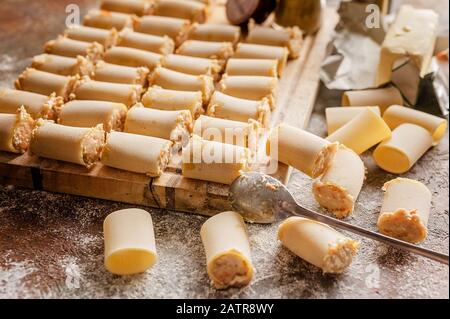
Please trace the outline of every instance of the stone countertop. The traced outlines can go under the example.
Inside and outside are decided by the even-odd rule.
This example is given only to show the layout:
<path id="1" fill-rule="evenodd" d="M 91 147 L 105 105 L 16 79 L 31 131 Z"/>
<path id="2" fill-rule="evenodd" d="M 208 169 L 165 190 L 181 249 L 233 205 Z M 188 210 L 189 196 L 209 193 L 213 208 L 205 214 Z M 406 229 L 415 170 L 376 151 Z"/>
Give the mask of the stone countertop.
<path id="1" fill-rule="evenodd" d="M 308 264 L 281 247 L 276 238 L 277 226 L 249 225 L 254 264 L 257 272 L 251 286 L 219 292 L 210 286 L 206 272 L 205 258 L 199 232 L 205 217 L 146 208 L 154 219 L 159 261 L 151 271 L 139 276 L 119 277 L 109 274 L 103 266 L 103 249 L 102 224 L 105 217 L 113 211 L 130 207 L 119 203 L 21 189 L 10 186 L 0 186 L 0 298 L 264 298 L 449 298 L 449 267 L 363 239 L 360 252 L 351 267 L 342 276 L 323 275 L 320 270 Z M 0 86 L 9 86 L 17 76 L 30 62 L 30 57 L 41 52 L 43 43 L 55 37 L 62 29 L 65 17 L 64 10 L 68 3 L 79 3 L 83 14 L 87 9 L 96 5 L 95 1 L 86 0 L 34 1 L 2 0 L 0 11 Z M 433 194 L 433 206 L 429 227 L 429 236 L 422 246 L 448 253 L 449 249 L 449 168 L 449 141 L 448 133 L 441 144 L 427 153 L 424 157 L 405 177 L 417 179 L 429 186 Z M 363 157 L 368 169 L 368 178 L 350 222 L 374 230 L 382 199 L 381 185 L 396 177 L 378 169 L 369 155 Z M 309 128 L 313 133 L 325 135 L 324 106 L 339 106 L 340 94 L 322 88 Z M 301 203 L 310 208 L 320 210 L 311 195 L 311 181 L 297 172 L 292 177 L 289 187 Z"/>

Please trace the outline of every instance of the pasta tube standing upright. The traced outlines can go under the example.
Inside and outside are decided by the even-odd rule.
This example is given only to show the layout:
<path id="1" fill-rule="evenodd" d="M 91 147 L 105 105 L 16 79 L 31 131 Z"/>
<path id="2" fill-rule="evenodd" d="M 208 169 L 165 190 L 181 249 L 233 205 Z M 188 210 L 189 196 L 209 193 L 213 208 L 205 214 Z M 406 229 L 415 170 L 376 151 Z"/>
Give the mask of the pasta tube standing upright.
<path id="1" fill-rule="evenodd" d="M 328 130 L 328 134 L 330 135 L 345 125 L 366 110 L 369 109 L 376 113 L 379 117 L 381 114 L 379 107 L 332 107 L 330 108 L 326 108 L 326 118 Z"/>
<path id="2" fill-rule="evenodd" d="M 27 112 L 23 106 L 16 111 L 16 114 L 0 114 L 0 151 L 3 151 L 15 153 L 24 153 L 28 150 L 30 142 L 32 131 L 35 123 L 31 116 Z"/>
<path id="3" fill-rule="evenodd" d="M 355 91 L 348 91 L 343 94 L 342 99 L 342 106 L 379 106 L 382 114 L 384 114 L 385 110 L 389 107 L 393 105 L 403 105 L 403 98 L 400 92 L 396 87 L 390 86 L 390 87 L 378 89 Z"/>

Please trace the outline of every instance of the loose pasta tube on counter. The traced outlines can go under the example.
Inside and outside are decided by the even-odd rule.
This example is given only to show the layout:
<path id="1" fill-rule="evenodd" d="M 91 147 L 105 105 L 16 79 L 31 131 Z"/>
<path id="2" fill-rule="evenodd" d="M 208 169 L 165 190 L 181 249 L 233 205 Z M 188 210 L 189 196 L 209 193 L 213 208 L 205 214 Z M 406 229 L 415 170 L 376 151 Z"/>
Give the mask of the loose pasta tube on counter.
<path id="1" fill-rule="evenodd" d="M 156 85 L 165 89 L 175 90 L 182 91 L 202 91 L 203 103 L 205 104 L 209 102 L 211 96 L 215 89 L 213 77 L 205 75 L 196 76 L 175 71 L 165 68 L 161 67 L 157 67 L 154 71 L 149 78 L 149 82 L 150 86 Z"/>
<path id="2" fill-rule="evenodd" d="M 127 47 L 148 51 L 164 55 L 170 54 L 174 52 L 175 47 L 175 43 L 170 37 L 166 36 L 157 36 L 143 33 L 135 32 L 132 30 L 127 28 L 122 30 L 119 35 L 118 46 Z"/>
<path id="3" fill-rule="evenodd" d="M 93 127 L 102 123 L 105 131 L 109 132 L 113 130 L 118 131 L 124 130 L 123 129 L 127 113 L 127 108 L 124 104 L 99 101 L 81 101 L 77 100 L 66 103 L 62 108 L 59 116 L 58 123 L 66 126 L 83 127 Z"/>
<path id="4" fill-rule="evenodd" d="M 151 215 L 146 211 L 139 209 L 128 209 L 115 212 L 107 216 L 103 224 L 105 255 L 105 266 L 108 271 L 116 275 L 131 275 L 143 273 L 153 266 L 157 261 L 157 256 L 154 231 Z"/>
<path id="5" fill-rule="evenodd" d="M 146 85 L 148 76 L 150 72 L 148 68 L 144 67 L 139 67 L 137 68 L 118 65 L 107 63 L 103 61 L 99 61 L 95 67 L 94 76 L 93 74 L 92 79 L 97 81 L 117 83 L 128 84 L 134 84 L 144 86 Z"/>
<path id="6" fill-rule="evenodd" d="M 374 152 L 373 156 L 377 165 L 386 171 L 396 174 L 402 174 L 408 172 L 415 164 L 433 145 L 433 140 L 431 134 L 425 129 L 420 126 L 412 124 L 402 124 L 393 131 L 392 137 L 379 145 Z"/>
<path id="7" fill-rule="evenodd" d="M 199 91 L 180 91 L 163 89 L 157 86 L 154 86 L 149 88 L 142 98 L 142 104 L 147 107 L 161 110 L 172 111 L 189 110 L 194 119 L 204 113 L 202 93 Z"/>
<path id="8" fill-rule="evenodd" d="M 233 55 L 234 51 L 233 44 L 229 42 L 215 42 L 192 40 L 186 40 L 176 51 L 177 54 L 189 56 L 212 59 L 217 59 L 223 63 Z"/>
<path id="9" fill-rule="evenodd" d="M 56 124 L 50 121 L 38 120 L 36 128 L 33 130 L 30 148 L 31 153 L 41 157 L 68 162 L 84 166 L 91 169 L 100 158 L 100 154 L 103 148 L 105 140 L 105 134 L 102 125 L 92 128 L 86 128 L 72 127 Z"/>
<path id="10" fill-rule="evenodd" d="M 332 134 L 336 131 L 342 127 L 366 110 L 369 109 L 376 113 L 379 117 L 381 114 L 379 107 L 336 107 L 326 108 L 326 118 L 328 130 L 328 134 Z"/>
<path id="11" fill-rule="evenodd" d="M 139 19 L 135 19 L 134 24 L 134 31 L 159 36 L 163 36 L 167 35 L 174 40 L 176 45 L 178 45 L 183 42 L 186 37 L 187 32 L 191 24 L 189 20 L 169 17 L 157 16 L 145 16 Z"/>
<path id="12" fill-rule="evenodd" d="M 208 75 L 214 78 L 218 78 L 219 74 L 222 70 L 222 67 L 218 60 L 212 59 L 194 57 L 175 54 L 170 54 L 163 57 L 162 62 L 161 61 L 162 66 L 168 69 L 192 75 Z"/>
<path id="13" fill-rule="evenodd" d="M 108 135 L 105 147 L 103 151 L 101 160 L 104 165 L 115 168 L 127 171 L 144 174 L 152 177 L 156 177 L 162 175 L 170 159 L 170 152 L 172 145 L 171 141 L 154 137 L 118 132 L 113 132 Z"/>
<path id="14" fill-rule="evenodd" d="M 119 31 L 126 27 L 133 27 L 133 15 L 115 12 L 100 10 L 90 10 L 84 18 L 83 24 L 86 26 L 91 27 L 105 29 L 110 29 L 114 28 Z"/>
<path id="15" fill-rule="evenodd" d="M 342 273 L 351 265 L 353 258 L 358 253 L 359 244 L 355 241 L 341 234 L 327 225 L 300 217 L 291 217 L 282 223 L 279 228 L 278 234 L 278 238 L 284 246 L 296 255 L 319 268 L 325 273 L 337 274 Z"/>
<path id="16" fill-rule="evenodd" d="M 249 284 L 252 279 L 254 272 L 251 259 L 251 249 L 246 226 L 242 216 L 235 212 L 224 212 L 208 219 L 203 225 L 200 232 L 202 241 L 205 251 L 208 275 L 215 287 L 219 289 L 225 289 L 231 287 L 241 287 Z"/>
<path id="17" fill-rule="evenodd" d="M 316 181 L 313 186 L 313 192 L 318 203 L 324 208 L 330 211 L 338 218 L 344 218 L 348 216 L 353 212 L 355 204 L 364 183 L 366 171 L 364 164 L 360 157 L 353 151 L 343 145 L 340 145 L 334 157 L 332 162 L 325 171 L 320 181 Z"/>
<path id="18" fill-rule="evenodd" d="M 147 67 L 151 71 L 159 64 L 162 58 L 162 55 L 155 53 L 133 48 L 123 47 L 116 47 L 118 46 L 112 48 L 105 53 L 104 60 L 109 63 L 132 67 Z"/>
<path id="19" fill-rule="evenodd" d="M 193 22 L 203 23 L 206 21 L 208 12 L 207 11 L 207 6 L 202 3 L 194 1 L 174 0 L 164 0 L 156 2 L 155 10 L 153 14 L 159 16 L 175 17 L 176 18 L 187 19 Z"/>
<path id="20" fill-rule="evenodd" d="M 71 99 L 84 100 L 99 100 L 111 102 L 122 103 L 129 107 L 130 107 L 140 101 L 142 90 L 142 86 L 136 85 L 113 83 L 103 82 L 91 80 L 88 78 L 84 78 L 78 82 L 71 96 Z"/>
<path id="21" fill-rule="evenodd" d="M 224 144 L 219 142 L 207 141 L 203 140 L 199 137 L 194 135 L 191 139 L 189 145 L 183 149 L 183 157 L 182 172 L 183 176 L 188 178 L 230 185 L 238 177 L 244 172 L 248 171 L 251 152 L 248 149 L 229 144 Z"/>
<path id="22" fill-rule="evenodd" d="M 254 59 L 235 59 L 233 58 L 228 60 L 226 69 L 225 73 L 230 76 L 242 76 L 240 75 L 249 76 L 259 76 L 278 77 L 278 60 Z"/>
<path id="23" fill-rule="evenodd" d="M 331 166 L 335 155 L 338 149 L 338 144 L 329 142 L 315 135 L 304 130 L 293 127 L 286 124 L 282 124 L 272 131 L 267 143 L 267 153 L 272 156 L 274 152 L 273 148 L 277 147 L 278 154 L 278 161 L 295 168 L 307 175 L 313 178 L 320 177 Z"/>
<path id="24" fill-rule="evenodd" d="M 358 154 L 361 154 L 370 149 L 370 148 L 391 137 L 392 133 L 390 129 L 381 117 L 370 109 L 366 109 L 352 120 L 329 136 L 328 136 L 327 140 L 331 142 L 339 142 L 347 146 Z"/>
<path id="25" fill-rule="evenodd" d="M 403 178 L 398 178 L 385 184 L 382 190 L 385 192 L 383 204 L 381 209 L 381 213 L 378 220 L 378 227 L 381 233 L 405 241 L 412 243 L 418 243 L 426 239 L 428 231 L 427 228 L 431 207 L 432 195 L 429 189 L 423 184 L 414 180 Z"/>
<path id="26" fill-rule="evenodd" d="M 63 76 L 51 73 L 40 71 L 33 68 L 27 68 L 18 78 L 15 83 L 16 89 L 32 92 L 49 96 L 54 93 L 58 96 L 62 97 L 65 100 L 67 100 L 74 87 L 76 83 L 79 78 L 78 76 Z"/>
<path id="27" fill-rule="evenodd" d="M 384 114 L 383 119 L 392 130 L 396 129 L 399 126 L 406 123 L 415 124 L 421 126 L 429 131 L 433 138 L 434 145 L 437 145 L 444 136 L 447 130 L 448 124 L 447 120 L 430 114 L 412 109 L 411 108 L 395 105 L 388 108 Z"/>
<path id="28" fill-rule="evenodd" d="M 75 40 L 87 42 L 95 42 L 99 43 L 104 46 L 105 50 L 117 44 L 118 34 L 117 30 L 113 28 L 108 30 L 106 29 L 75 25 L 77 26 L 72 26 L 65 30 L 64 35 L 66 37 Z"/>
<path id="29" fill-rule="evenodd" d="M 210 23 L 202 24 L 194 23 L 188 33 L 188 39 L 193 40 L 205 41 L 220 42 L 229 42 L 235 44 L 240 40 L 241 35 L 241 31 L 240 27 L 231 25 Z"/>
<path id="30" fill-rule="evenodd" d="M 21 154 L 26 152 L 29 147 L 32 131 L 35 123 L 32 117 L 28 114 L 23 106 L 16 111 L 16 114 L 0 114 L 0 151 L 3 151 Z"/>
<path id="31" fill-rule="evenodd" d="M 80 56 L 73 58 L 55 55 L 45 54 L 40 54 L 42 55 L 35 56 L 32 61 L 31 67 L 37 70 L 43 71 L 60 75 L 67 76 L 81 75 L 82 76 L 86 75 L 89 76 L 92 74 L 94 67 L 93 63 L 90 60 Z"/>
<path id="32" fill-rule="evenodd" d="M 269 100 L 265 98 L 259 101 L 250 100 L 233 97 L 217 91 L 214 93 L 208 106 L 207 115 L 219 118 L 236 121 L 246 122 L 250 119 L 257 121 L 264 127 L 268 127 L 269 125 L 271 114 Z"/>
<path id="33" fill-rule="evenodd" d="M 370 90 L 354 91 L 348 91 L 343 93 L 342 100 L 342 106 L 379 106 L 382 114 L 384 114 L 385 110 L 389 107 L 393 105 L 403 105 L 403 98 L 399 90 L 392 86 L 390 87 Z"/>
<path id="34" fill-rule="evenodd" d="M 152 14 L 154 3 L 148 0 L 102 0 L 101 2 L 100 9 L 107 11 L 120 12 L 124 13 L 133 14 L 140 16 Z"/>
<path id="35" fill-rule="evenodd" d="M 80 55 L 81 56 L 87 56 L 90 60 L 94 62 L 102 58 L 104 51 L 104 47 L 100 44 L 96 42 L 90 43 L 71 39 L 63 36 L 59 36 L 56 40 L 52 40 L 46 43 L 44 47 L 45 53 L 75 58 Z"/>
<path id="36" fill-rule="evenodd" d="M 175 142 L 181 142 L 185 137 L 189 138 L 189 135 L 192 130 L 192 115 L 188 110 L 170 111 L 146 108 L 141 104 L 137 104 L 129 110 L 125 125 L 125 132 L 129 133 L 156 137 L 161 138 Z"/>
<path id="37" fill-rule="evenodd" d="M 237 47 L 233 58 L 244 59 L 274 59 L 278 60 L 278 75 L 281 76 L 285 67 L 286 66 L 289 54 L 289 50 L 284 47 L 278 47 L 256 44 L 240 43 Z"/>
<path id="38" fill-rule="evenodd" d="M 30 92 L 5 88 L 0 88 L 0 113 L 7 113 L 14 114 L 21 106 L 25 107 L 26 111 L 30 114 L 33 119 L 44 118 L 42 119 L 56 120 L 59 111 L 64 102 L 63 98 L 57 97 L 54 93 L 49 96 Z"/>

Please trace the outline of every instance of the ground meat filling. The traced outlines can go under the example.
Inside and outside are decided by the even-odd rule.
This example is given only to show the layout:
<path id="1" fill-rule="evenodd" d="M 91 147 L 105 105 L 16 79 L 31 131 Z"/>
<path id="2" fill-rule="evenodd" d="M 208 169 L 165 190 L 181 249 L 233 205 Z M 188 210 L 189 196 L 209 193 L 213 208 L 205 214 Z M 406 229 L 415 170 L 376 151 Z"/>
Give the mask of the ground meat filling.
<path id="1" fill-rule="evenodd" d="M 219 257 L 214 260 L 211 266 L 211 274 L 214 279 L 215 283 L 219 288 L 234 287 L 238 287 L 245 286 L 249 281 L 251 277 L 251 268 L 246 260 L 238 255 L 234 254 L 227 254 Z"/>

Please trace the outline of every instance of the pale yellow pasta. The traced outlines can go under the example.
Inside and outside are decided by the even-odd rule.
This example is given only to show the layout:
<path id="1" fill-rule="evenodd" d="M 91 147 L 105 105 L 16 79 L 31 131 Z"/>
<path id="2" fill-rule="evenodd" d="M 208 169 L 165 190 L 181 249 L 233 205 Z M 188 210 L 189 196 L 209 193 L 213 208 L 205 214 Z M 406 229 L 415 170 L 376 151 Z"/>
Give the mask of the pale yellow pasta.
<path id="1" fill-rule="evenodd" d="M 50 54 L 63 56 L 76 58 L 79 55 L 88 57 L 92 61 L 96 61 L 102 58 L 104 52 L 104 48 L 101 44 L 94 42 L 92 43 L 75 40 L 63 36 L 59 36 L 56 40 L 52 40 L 46 43 L 44 47 L 45 52 Z"/>
<path id="2" fill-rule="evenodd" d="M 94 67 L 92 61 L 81 56 L 74 58 L 48 54 L 40 54 L 42 55 L 35 56 L 32 61 L 31 67 L 37 70 L 43 71 L 60 75 L 67 76 L 72 76 L 77 75 L 85 76 L 85 75 L 89 76 L 92 74 Z"/>
<path id="3" fill-rule="evenodd" d="M 99 61 L 96 65 L 92 79 L 97 81 L 117 83 L 126 84 L 134 84 L 138 85 L 145 86 L 147 82 L 147 78 L 150 72 L 147 67 L 130 67 L 119 65 L 107 63 L 103 61 Z"/>
<path id="4" fill-rule="evenodd" d="M 102 10 L 91 10 L 84 18 L 83 24 L 86 26 L 91 27 L 106 29 L 110 29 L 114 28 L 119 31 L 126 27 L 133 27 L 133 15 L 121 13 Z"/>
<path id="5" fill-rule="evenodd" d="M 155 16 L 145 16 L 141 18 L 134 21 L 134 31 L 144 33 L 150 34 L 158 36 L 168 36 L 174 40 L 176 45 L 178 45 L 183 42 L 186 37 L 187 32 L 190 26 L 190 21 L 185 19 L 181 19 L 169 17 Z"/>
<path id="6" fill-rule="evenodd" d="M 237 47 L 233 58 L 244 59 L 274 59 L 278 60 L 278 73 L 280 77 L 282 75 L 288 60 L 289 52 L 288 48 L 282 47 L 277 47 L 264 45 L 244 43 L 240 43 Z"/>
<path id="7" fill-rule="evenodd" d="M 218 42 L 229 42 L 235 44 L 240 40 L 241 35 L 241 31 L 240 27 L 236 26 L 229 25 L 223 24 L 216 24 L 212 23 L 202 24 L 195 23 L 189 31 L 188 35 L 188 39 L 193 40 L 207 41 Z"/>
<path id="8" fill-rule="evenodd" d="M 326 111 L 326 118 L 328 130 L 328 134 L 331 134 L 338 130 L 364 111 L 369 109 L 376 113 L 377 115 L 381 116 L 381 113 L 379 107 L 332 107 L 330 108 L 326 108 L 325 113 Z"/>
<path id="9" fill-rule="evenodd" d="M 212 59 L 194 57 L 175 54 L 170 54 L 163 57 L 161 64 L 165 68 L 180 72 L 193 75 L 209 75 L 214 78 L 218 78 L 219 74 L 222 70 L 222 67 L 218 60 Z"/>
<path id="10" fill-rule="evenodd" d="M 104 46 L 105 50 L 117 44 L 118 37 L 118 33 L 116 29 L 104 29 L 84 26 L 74 25 L 65 30 L 64 35 L 66 37 L 75 40 L 87 42 L 95 42 L 99 43 Z"/>
<path id="11" fill-rule="evenodd" d="M 228 42 L 215 42 L 192 40 L 186 40 L 176 51 L 176 53 L 182 55 L 213 59 L 216 59 L 224 63 L 228 59 L 233 55 L 234 51 L 232 43 Z"/>
<path id="12" fill-rule="evenodd" d="M 100 7 L 102 10 L 132 14 L 139 16 L 147 15 L 152 13 L 154 4 L 153 1 L 147 0 L 102 0 Z"/>
<path id="13" fill-rule="evenodd" d="M 389 107 L 393 105 L 403 105 L 403 98 L 400 92 L 396 87 L 390 86 L 390 87 L 378 89 L 357 91 L 348 91 L 343 93 L 342 100 L 342 106 L 379 106 L 382 114 L 384 114 L 385 110 Z"/>
<path id="14" fill-rule="evenodd" d="M 134 32 L 130 29 L 126 28 L 120 32 L 118 43 L 118 46 L 135 48 L 160 54 L 165 55 L 173 53 L 175 48 L 175 43 L 170 37 L 166 36 L 157 36 L 138 32 Z"/>
<path id="15" fill-rule="evenodd" d="M 157 0 L 155 8 L 154 15 L 163 16 L 174 17 L 176 18 L 187 19 L 194 22 L 204 23 L 207 18 L 207 6 L 202 3 L 194 1 L 174 0 Z"/>
<path id="16" fill-rule="evenodd" d="M 0 114 L 0 151 L 3 151 L 21 154 L 26 152 L 29 147 L 31 136 L 35 121 L 33 119 L 26 111 L 23 106 L 17 109 L 15 114 Z"/>
<path id="17" fill-rule="evenodd" d="M 230 76 L 259 76 L 278 77 L 278 60 L 256 59 L 237 59 L 233 58 L 228 60 L 226 69 L 225 73 Z"/>
<path id="18" fill-rule="evenodd" d="M 117 46 L 110 49 L 105 53 L 104 60 L 109 63 L 132 67 L 147 67 L 150 71 L 154 69 L 160 62 L 162 58 L 162 55 L 155 53 L 133 48 L 123 47 L 117 47 Z"/>

